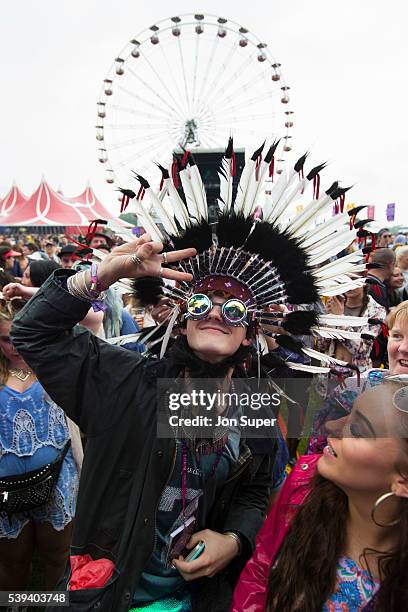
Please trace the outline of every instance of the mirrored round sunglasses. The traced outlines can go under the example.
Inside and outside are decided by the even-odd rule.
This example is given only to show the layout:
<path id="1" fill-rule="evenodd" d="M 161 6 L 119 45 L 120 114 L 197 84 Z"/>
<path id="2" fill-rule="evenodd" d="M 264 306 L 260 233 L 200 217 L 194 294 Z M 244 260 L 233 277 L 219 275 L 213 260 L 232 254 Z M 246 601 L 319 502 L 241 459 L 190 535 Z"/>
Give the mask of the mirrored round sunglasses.
<path id="1" fill-rule="evenodd" d="M 248 311 L 246 305 L 241 300 L 234 298 L 229 299 L 222 304 L 214 304 L 209 296 L 202 294 L 194 294 L 187 300 L 187 311 L 185 315 L 186 318 L 190 318 L 196 320 L 206 319 L 214 306 L 220 306 L 222 316 L 225 323 L 232 326 L 248 326 Z"/>

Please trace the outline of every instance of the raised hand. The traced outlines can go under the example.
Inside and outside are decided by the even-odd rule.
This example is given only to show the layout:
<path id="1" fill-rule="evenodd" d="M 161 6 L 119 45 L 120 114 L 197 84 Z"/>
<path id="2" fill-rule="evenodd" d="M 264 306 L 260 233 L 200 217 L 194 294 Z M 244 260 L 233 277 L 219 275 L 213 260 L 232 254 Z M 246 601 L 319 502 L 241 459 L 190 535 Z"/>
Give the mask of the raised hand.
<path id="1" fill-rule="evenodd" d="M 116 248 L 98 265 L 98 279 L 101 284 L 107 287 L 121 278 L 137 278 L 145 276 L 159 276 L 163 278 L 178 281 L 191 281 L 193 275 L 163 267 L 164 262 L 171 264 L 196 255 L 196 250 L 192 248 L 169 252 L 164 255 L 162 254 L 163 246 L 162 242 L 152 242 L 149 234 L 144 234 L 141 238 Z"/>

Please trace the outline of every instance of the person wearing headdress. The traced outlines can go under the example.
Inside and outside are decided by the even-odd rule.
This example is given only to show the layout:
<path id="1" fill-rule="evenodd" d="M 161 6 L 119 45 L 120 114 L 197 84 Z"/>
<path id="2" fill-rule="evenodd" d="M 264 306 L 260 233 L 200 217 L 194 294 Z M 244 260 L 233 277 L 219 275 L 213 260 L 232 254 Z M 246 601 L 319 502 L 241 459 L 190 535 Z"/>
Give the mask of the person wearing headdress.
<path id="1" fill-rule="evenodd" d="M 169 418 L 169 395 L 175 388 L 202 389 L 203 380 L 233 392 L 243 379 L 244 389 L 250 391 L 250 375 L 260 385 L 262 377 L 279 389 L 270 377 L 288 375 L 291 370 L 327 373 L 335 359 L 322 355 L 292 337 L 304 334 L 340 334 L 347 317 L 290 309 L 295 304 L 315 304 L 320 293 L 334 296 L 356 285 L 347 273 L 364 269 L 358 252 L 333 262 L 329 259 L 355 239 L 347 212 L 315 228 L 315 221 L 346 192 L 335 183 L 291 221 L 287 212 L 291 203 L 317 176 L 324 165 L 316 166 L 305 178 L 299 177 L 307 155 L 277 181 L 260 219 L 253 216 L 256 207 L 264 198 L 263 185 L 278 143 L 273 144 L 262 161 L 260 148 L 248 161 L 236 190 L 234 179 L 233 147 L 230 139 L 220 172 L 220 216 L 216 225 L 209 225 L 206 193 L 193 157 L 187 154 L 179 174 L 184 194 L 178 192 L 166 169 L 162 169 L 168 200 L 158 197 L 143 176 L 139 178 L 142 188 L 161 221 L 156 224 L 144 202 L 127 188 L 123 197 L 134 200 L 146 233 L 138 240 L 130 239 L 102 259 L 96 250 L 91 271 L 57 270 L 14 321 L 11 339 L 49 393 L 88 436 L 69 565 L 59 587 L 70 591 L 70 609 L 130 610 L 229 611 L 233 586 L 253 547 L 267 510 L 277 444 L 273 433 L 251 438 L 240 424 L 213 426 L 200 435 L 189 425 L 196 414 L 190 395 L 179 422 L 163 438 L 158 435 L 159 418 Z M 128 285 L 123 279 L 134 279 L 134 288 L 142 304 L 155 304 L 164 294 L 172 305 L 166 322 L 142 336 L 147 346 L 160 345 L 159 357 L 142 357 L 94 337 L 75 325 L 86 314 L 90 302 L 102 309 L 104 291 L 113 284 Z M 271 350 L 275 344 L 323 362 L 322 367 L 304 365 L 301 360 L 285 360 Z M 227 416 L 222 401 L 217 399 L 217 415 Z M 347 324 L 362 327 L 361 319 L 353 316 Z M 174 331 L 179 334 L 168 351 L 169 341 Z M 70 385 L 65 384 L 65 372 L 70 371 Z M 238 402 L 236 415 L 244 409 Z"/>

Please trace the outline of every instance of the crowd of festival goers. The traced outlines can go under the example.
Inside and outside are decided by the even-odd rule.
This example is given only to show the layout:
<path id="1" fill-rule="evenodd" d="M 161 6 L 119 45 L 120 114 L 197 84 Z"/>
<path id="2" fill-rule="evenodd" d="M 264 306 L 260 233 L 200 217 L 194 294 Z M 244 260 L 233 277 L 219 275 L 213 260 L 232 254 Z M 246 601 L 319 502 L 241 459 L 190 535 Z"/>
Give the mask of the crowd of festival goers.
<path id="1" fill-rule="evenodd" d="M 273 461 L 266 451 L 259 452 L 264 470 L 272 471 L 267 508 L 257 499 L 257 477 L 249 476 L 258 456 L 252 451 L 252 467 L 242 488 L 243 506 L 252 509 L 247 518 L 242 509 L 230 512 L 228 497 L 223 500 L 223 514 L 231 519 L 220 535 L 206 516 L 201 533 L 213 555 L 205 571 L 190 574 L 187 562 L 160 570 L 160 556 L 152 554 L 131 594 L 126 592 L 120 606 L 103 600 L 101 610 L 217 610 L 290 612 L 404 610 L 408 605 L 408 421 L 407 400 L 401 409 L 392 410 L 405 385 L 391 376 L 408 374 L 408 234 L 394 234 L 385 227 L 376 236 L 376 247 L 369 257 L 366 284 L 315 304 L 316 312 L 365 317 L 369 320 L 359 339 L 322 338 L 314 348 L 342 362 L 319 388 L 319 411 L 308 421 L 308 406 L 297 400 L 297 413 L 302 421 L 296 434 L 286 435 L 291 423 L 281 422 L 279 442 Z M 58 268 L 84 270 L 89 264 L 86 257 L 78 253 L 81 245 L 109 253 L 123 242 L 102 228 L 86 243 L 83 238 L 74 243 L 64 235 L 0 234 L 0 572 L 0 591 L 55 589 L 64 575 L 70 550 L 84 451 L 88 445 L 91 461 L 94 435 L 86 418 L 83 427 L 62 410 L 48 394 L 10 340 L 10 330 L 16 314 Z M 154 308 L 144 308 L 125 292 L 110 288 L 105 310 L 83 312 L 81 323 L 96 337 L 104 339 L 138 333 L 142 328 L 161 324 L 166 315 L 166 298 Z M 1 497 L 11 475 L 26 475 L 58 461 L 59 472 L 51 499 L 34 510 L 11 513 L 1 512 Z M 71 362 L 62 355 L 56 385 L 61 387 L 81 384 L 71 376 Z M 38 554 L 43 573 L 41 585 L 33 583 L 32 562 Z M 294 359 L 289 350 L 270 342 L 267 347 L 289 361 Z M 146 347 L 133 338 L 124 349 L 142 353 Z M 111 571 L 109 581 L 87 583 L 90 593 L 115 580 Z M 218 481 L 213 492 L 204 491 L 209 507 L 216 505 Z M 107 523 L 105 533 L 108 552 L 116 533 Z M 205 581 L 204 595 L 194 596 L 194 585 Z M 99 600 L 90 598 L 85 606 L 71 609 L 91 610 Z M 210 466 L 208 480 L 224 466 Z M 182 453 L 174 459 L 181 469 L 186 456 Z M 164 527 L 157 522 L 157 538 L 164 538 Z M 390 434 L 394 427 L 407 433 L 398 436 Z M 229 567 L 228 588 L 221 578 Z M 154 607 L 165 595 L 167 607 Z M 167 594 L 174 593 L 174 608 L 169 605 Z M 108 507 L 120 501 L 110 498 L 103 502 Z M 130 474 L 120 470 L 123 486 Z M 239 451 L 231 444 L 231 462 Z M 182 585 L 192 582 L 188 597 Z M 185 492 L 193 486 L 193 469 Z M 71 577 L 71 592 L 84 587 L 74 585 Z M 149 467 L 149 478 L 156 479 L 155 472 Z M 16 426 L 25 433 L 16 438 Z M 311 405 L 315 400 L 312 392 L 308 398 Z M 123 349 L 115 347 L 122 360 Z M 140 539 L 144 538 L 141 518 Z M 199 543 L 193 538 L 190 548 Z"/>

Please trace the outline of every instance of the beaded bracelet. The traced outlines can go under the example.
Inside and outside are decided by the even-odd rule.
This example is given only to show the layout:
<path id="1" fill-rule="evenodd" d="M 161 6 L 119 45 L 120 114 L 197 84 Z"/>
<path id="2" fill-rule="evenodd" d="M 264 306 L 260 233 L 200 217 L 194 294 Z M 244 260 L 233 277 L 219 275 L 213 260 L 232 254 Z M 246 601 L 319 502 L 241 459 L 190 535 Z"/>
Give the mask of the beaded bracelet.
<path id="1" fill-rule="evenodd" d="M 91 273 L 91 279 L 92 283 L 90 288 L 88 285 L 87 280 L 87 271 L 80 272 L 68 278 L 67 283 L 67 287 L 69 292 L 76 297 L 91 302 L 94 311 L 97 312 L 102 310 L 106 310 L 107 306 L 103 302 L 105 296 L 103 292 L 107 290 L 97 281 L 97 269 L 94 269 Z"/>

